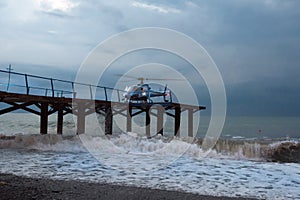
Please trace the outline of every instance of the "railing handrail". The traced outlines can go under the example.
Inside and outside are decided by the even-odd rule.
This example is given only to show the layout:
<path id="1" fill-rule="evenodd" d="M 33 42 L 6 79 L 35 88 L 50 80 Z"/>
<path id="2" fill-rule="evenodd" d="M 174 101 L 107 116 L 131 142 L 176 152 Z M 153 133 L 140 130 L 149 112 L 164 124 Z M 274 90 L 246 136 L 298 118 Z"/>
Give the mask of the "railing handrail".
<path id="1" fill-rule="evenodd" d="M 27 75 L 29 77 L 42 79 L 49 80 L 50 82 L 51 78 L 53 81 L 57 81 L 62 82 L 74 84 L 86 86 L 90 86 L 100 88 L 104 88 L 112 90 L 116 90 L 123 91 L 123 90 L 113 88 L 105 86 L 93 85 L 87 83 L 83 83 L 72 81 L 64 80 L 60 79 L 52 78 L 47 77 L 34 75 L 25 73 L 14 72 L 5 70 L 0 70 L 0 72 L 13 74 L 17 75 L 21 75 L 23 76 Z"/>
<path id="2" fill-rule="evenodd" d="M 89 87 L 91 91 L 91 87 L 104 89 L 105 98 L 106 100 L 108 99 L 107 94 L 107 90 L 109 90 L 116 91 L 118 94 L 119 95 L 119 92 L 126 92 L 123 90 L 117 89 L 109 87 L 104 86 L 94 85 L 86 83 L 82 83 L 73 81 L 59 79 L 55 78 L 51 78 L 42 76 L 35 75 L 24 73 L 8 71 L 9 70 L 1 70 L 0 68 L 0 73 L 4 73 L 22 76 L 24 76 L 26 85 L 23 86 L 23 85 L 12 84 L 8 83 L 9 84 L 0 83 L 0 85 L 13 86 L 19 87 L 23 87 L 27 89 L 27 92 L 25 93 L 29 94 L 29 89 L 36 89 L 45 90 L 47 96 L 47 90 L 52 91 L 52 95 L 54 98 L 54 92 L 59 92 L 71 94 L 76 94 L 76 90 L 75 92 L 74 89 L 74 85 L 78 85 L 85 86 Z M 51 88 L 45 88 L 33 86 L 29 86 L 28 82 L 28 78 L 34 78 L 46 80 L 50 81 L 51 85 Z M 72 89 L 73 91 L 61 90 L 55 89 L 53 83 L 54 81 L 71 84 Z M 120 99 L 120 98 L 118 95 L 118 99 Z"/>

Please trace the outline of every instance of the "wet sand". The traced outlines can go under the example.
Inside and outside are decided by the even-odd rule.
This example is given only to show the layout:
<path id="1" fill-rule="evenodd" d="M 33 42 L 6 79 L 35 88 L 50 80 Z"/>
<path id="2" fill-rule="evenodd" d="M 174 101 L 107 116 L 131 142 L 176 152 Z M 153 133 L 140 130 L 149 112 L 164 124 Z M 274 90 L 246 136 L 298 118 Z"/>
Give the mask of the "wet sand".
<path id="1" fill-rule="evenodd" d="M 91 183 L 76 181 L 69 181 L 45 179 L 39 179 L 23 177 L 7 174 L 0 174 L 0 200 L 17 199 L 70 199 L 74 200 L 85 199 L 119 199 L 144 199 L 142 200 L 167 199 L 173 200 L 192 199 L 218 200 L 243 199 L 241 198 L 220 197 L 206 196 L 182 192 L 150 189 L 126 186 L 114 185 L 98 183 Z"/>

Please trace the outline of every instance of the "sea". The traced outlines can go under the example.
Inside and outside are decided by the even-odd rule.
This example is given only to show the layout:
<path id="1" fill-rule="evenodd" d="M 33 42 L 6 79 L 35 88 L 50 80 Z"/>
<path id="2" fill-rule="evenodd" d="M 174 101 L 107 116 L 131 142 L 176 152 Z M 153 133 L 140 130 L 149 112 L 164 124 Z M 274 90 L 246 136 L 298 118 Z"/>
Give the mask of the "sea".
<path id="1" fill-rule="evenodd" d="M 135 119 L 135 126 L 130 133 L 122 131 L 121 125 L 114 127 L 113 135 L 107 136 L 102 134 L 104 119 L 99 117 L 97 123 L 87 117 L 86 122 L 87 134 L 76 135 L 76 120 L 70 114 L 64 117 L 64 135 L 56 135 L 56 115 L 50 115 L 48 124 L 49 133 L 45 135 L 39 134 L 39 117 L 29 113 L 11 113 L 0 116 L 0 173 L 6 173 L 37 178 L 44 178 L 116 184 L 158 189 L 172 190 L 205 195 L 254 198 L 261 199 L 300 199 L 300 117 L 227 117 L 223 130 L 214 147 L 207 152 L 200 148 L 210 120 L 210 116 L 202 116 L 195 137 L 188 137 L 183 124 L 180 137 L 175 137 L 172 132 L 173 128 L 172 121 L 167 119 L 164 127 L 165 135 L 154 135 L 150 138 L 145 137 L 142 126 L 144 122 L 142 118 Z"/>

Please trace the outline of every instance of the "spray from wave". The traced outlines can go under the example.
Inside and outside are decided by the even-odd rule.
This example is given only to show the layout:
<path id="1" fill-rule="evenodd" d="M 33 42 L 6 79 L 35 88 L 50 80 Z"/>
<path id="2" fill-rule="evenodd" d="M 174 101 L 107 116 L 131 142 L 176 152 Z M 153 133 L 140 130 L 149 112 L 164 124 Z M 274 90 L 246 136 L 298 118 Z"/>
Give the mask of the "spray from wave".
<path id="1" fill-rule="evenodd" d="M 261 161 L 280 162 L 291 162 L 300 163 L 300 142 L 291 140 L 287 141 L 280 141 L 262 140 L 258 141 L 252 140 L 247 140 L 219 139 L 211 152 L 207 155 L 208 157 L 236 159 L 241 159 Z M 160 152 L 164 155 L 173 155 L 182 152 L 181 149 L 186 149 L 184 156 L 188 156 L 196 158 L 203 152 L 201 148 L 202 139 L 190 138 L 174 138 L 159 136 L 149 139 L 142 137 L 133 137 L 132 135 L 124 134 L 120 134 L 118 135 L 109 137 L 105 136 L 99 137 L 99 136 L 91 138 L 91 139 L 104 144 L 109 142 L 128 154 L 139 154 Z M 19 134 L 19 135 L 10 136 L 0 135 L 0 149 L 22 149 L 44 151 L 75 152 L 85 152 L 87 151 L 78 136 L 65 136 L 53 134 L 43 135 L 36 134 L 28 135 Z"/>
<path id="2" fill-rule="evenodd" d="M 29 134 L 27 135 L 20 134 L 11 136 L 0 135 L 0 149 L 23 149 L 27 150 L 50 151 L 73 152 L 79 152 L 86 151 L 84 147 L 80 142 L 77 136 L 65 136 L 54 134 L 41 135 L 39 134 Z"/>
<path id="3" fill-rule="evenodd" d="M 217 152 L 223 155 L 227 155 L 232 156 L 236 158 L 247 159 L 261 160 L 265 161 L 278 162 L 291 162 L 300 163 L 300 141 L 284 140 L 279 141 L 269 140 L 262 140 L 258 141 L 248 140 L 250 141 L 244 140 L 219 140 L 214 148 Z"/>
<path id="4" fill-rule="evenodd" d="M 300 142 L 298 141 L 287 141 L 285 142 L 279 142 L 271 144 L 270 146 L 265 153 L 266 158 L 270 161 L 272 161 L 277 162 L 275 161 L 284 162 L 291 162 L 300 163 Z"/>

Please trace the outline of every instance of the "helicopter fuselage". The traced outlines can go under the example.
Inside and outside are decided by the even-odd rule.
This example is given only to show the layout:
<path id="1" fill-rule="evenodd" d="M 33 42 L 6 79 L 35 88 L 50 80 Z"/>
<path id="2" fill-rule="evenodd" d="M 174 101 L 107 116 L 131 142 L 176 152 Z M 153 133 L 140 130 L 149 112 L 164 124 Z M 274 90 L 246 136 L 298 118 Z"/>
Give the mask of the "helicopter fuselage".
<path id="1" fill-rule="evenodd" d="M 171 91 L 167 90 L 167 86 L 163 91 L 159 91 L 151 90 L 151 87 L 148 85 L 150 84 L 138 84 L 140 85 L 135 85 L 128 87 L 126 87 L 124 95 L 124 100 L 128 102 L 133 101 L 137 101 L 150 102 L 154 101 L 150 98 L 155 97 L 163 97 L 165 103 L 171 100 L 171 98 L 167 99 L 166 97 L 170 96 L 170 92 Z"/>

